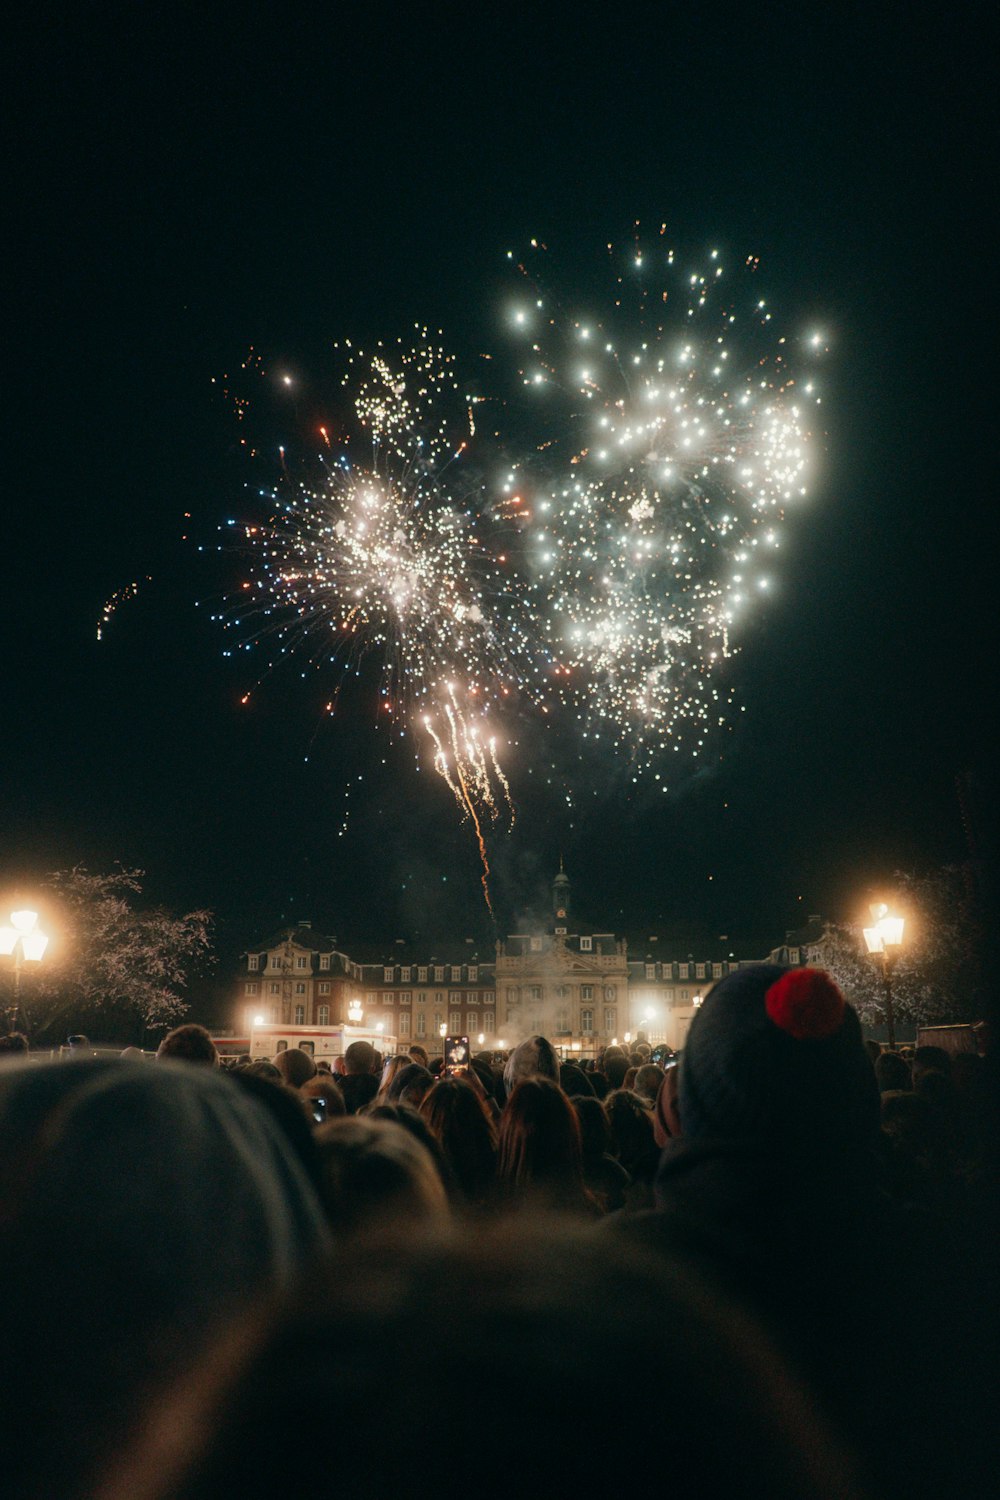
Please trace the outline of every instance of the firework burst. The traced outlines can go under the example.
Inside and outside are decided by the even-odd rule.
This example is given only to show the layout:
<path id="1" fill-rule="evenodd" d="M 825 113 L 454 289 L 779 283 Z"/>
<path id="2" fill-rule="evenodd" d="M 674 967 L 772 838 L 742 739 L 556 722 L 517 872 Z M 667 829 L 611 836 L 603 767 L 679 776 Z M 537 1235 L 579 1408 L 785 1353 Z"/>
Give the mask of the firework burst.
<path id="1" fill-rule="evenodd" d="M 751 601 L 770 586 L 768 558 L 780 544 L 780 522 L 806 492 L 811 408 L 818 399 L 813 380 L 800 387 L 788 364 L 786 339 L 775 333 L 768 306 L 748 284 L 757 263 L 751 258 L 730 290 L 716 250 L 684 273 L 662 237 L 650 252 L 636 239 L 626 253 L 608 247 L 614 273 L 609 317 L 591 319 L 550 306 L 534 269 L 542 247 L 517 266 L 532 290 L 510 309 L 511 323 L 528 344 L 519 377 L 536 399 L 537 456 L 510 470 L 502 486 L 507 497 L 525 489 L 534 495 L 530 509 L 522 509 L 526 568 L 548 624 L 555 683 L 588 732 L 600 736 L 603 727 L 629 750 L 640 769 L 661 765 L 666 751 L 698 754 L 732 702 L 721 671 Z"/>

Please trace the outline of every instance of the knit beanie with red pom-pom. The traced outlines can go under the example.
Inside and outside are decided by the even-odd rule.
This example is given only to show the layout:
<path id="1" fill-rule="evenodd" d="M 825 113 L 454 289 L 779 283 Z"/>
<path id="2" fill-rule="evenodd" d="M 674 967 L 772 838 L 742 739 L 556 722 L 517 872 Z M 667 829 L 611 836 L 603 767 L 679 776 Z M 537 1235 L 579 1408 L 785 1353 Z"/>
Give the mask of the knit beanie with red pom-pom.
<path id="1" fill-rule="evenodd" d="M 793 1153 L 831 1152 L 875 1141 L 879 1125 L 879 1095 L 857 1016 L 829 975 L 815 968 L 788 969 L 762 963 L 733 972 L 713 987 L 693 1020 L 681 1060 L 679 1084 L 680 1117 L 685 1138 L 758 1140 Z"/>

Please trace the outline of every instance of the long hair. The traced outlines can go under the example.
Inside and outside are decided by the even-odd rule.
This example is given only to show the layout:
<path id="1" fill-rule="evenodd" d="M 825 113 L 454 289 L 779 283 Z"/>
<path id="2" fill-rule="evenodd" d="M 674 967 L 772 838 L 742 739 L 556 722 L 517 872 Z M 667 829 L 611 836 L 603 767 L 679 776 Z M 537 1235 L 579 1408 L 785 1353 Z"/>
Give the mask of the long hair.
<path id="1" fill-rule="evenodd" d="M 470 1203 L 481 1202 L 493 1186 L 496 1169 L 496 1132 L 491 1118 L 475 1090 L 469 1083 L 457 1078 L 442 1078 L 434 1084 L 420 1104 L 420 1113 L 429 1129 L 439 1142 L 462 1196 Z"/>
<path id="2" fill-rule="evenodd" d="M 553 1206 L 594 1212 L 595 1206 L 583 1180 L 580 1126 L 575 1110 L 558 1085 L 546 1078 L 537 1077 L 517 1083 L 501 1119 L 499 1138 L 498 1178 L 504 1192 L 510 1199 L 529 1196 L 546 1200 Z"/>

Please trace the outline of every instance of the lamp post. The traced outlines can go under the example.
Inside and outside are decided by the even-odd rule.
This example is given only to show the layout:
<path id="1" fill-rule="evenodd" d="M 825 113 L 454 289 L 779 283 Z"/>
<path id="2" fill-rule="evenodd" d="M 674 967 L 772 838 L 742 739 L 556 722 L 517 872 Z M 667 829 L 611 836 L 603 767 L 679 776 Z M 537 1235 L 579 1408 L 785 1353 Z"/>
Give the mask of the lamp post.
<path id="1" fill-rule="evenodd" d="M 888 1044 L 890 1050 L 895 1050 L 895 1031 L 891 976 L 902 941 L 904 922 L 904 917 L 891 915 L 886 903 L 873 903 L 869 908 L 874 925 L 862 929 L 868 953 L 877 959 L 880 965 L 885 998 Z"/>
<path id="2" fill-rule="evenodd" d="M 20 986 L 21 972 L 24 962 L 40 962 L 48 945 L 49 938 L 38 926 L 38 913 L 29 909 L 18 909 L 10 912 L 8 922 L 0 926 L 0 954 L 13 957 L 13 987 L 14 1003 L 8 1010 L 11 1031 L 15 1028 L 20 1004 Z"/>

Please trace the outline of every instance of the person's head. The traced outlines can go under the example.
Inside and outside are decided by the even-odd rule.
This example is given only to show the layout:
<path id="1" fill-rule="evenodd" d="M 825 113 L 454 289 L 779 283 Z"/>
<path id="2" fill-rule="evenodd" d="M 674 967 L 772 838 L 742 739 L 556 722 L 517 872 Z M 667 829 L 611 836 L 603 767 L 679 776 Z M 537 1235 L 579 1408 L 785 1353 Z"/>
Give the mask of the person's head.
<path id="1" fill-rule="evenodd" d="M 319 1203 L 295 1150 L 272 1114 L 219 1071 L 167 1059 L 154 1066 L 88 1059 L 0 1070 L 0 1133 L 7 1149 L 0 1155 L 0 1263 L 19 1290 L 5 1314 L 5 1337 L 0 1343 L 0 1379 L 19 1394 L 3 1417 L 4 1485 L 19 1497 L 93 1495 L 90 1468 L 121 1444 L 122 1434 L 157 1404 L 165 1381 L 185 1378 L 217 1331 L 290 1286 L 326 1245 L 328 1236 Z M 11 1430 L 21 1423 L 46 1434 L 44 1444 L 14 1441 Z M 130 1312 L 123 1315 L 122 1295 L 127 1286 Z"/>
<path id="2" fill-rule="evenodd" d="M 588 1161 L 613 1152 L 613 1142 L 611 1130 L 603 1103 L 594 1096 L 577 1095 L 572 1097 L 571 1102 L 579 1120 L 581 1135 L 581 1147 L 584 1160 Z"/>
<path id="3" fill-rule="evenodd" d="M 27 1037 L 19 1031 L 12 1031 L 0 1037 L 0 1056 L 20 1055 L 28 1052 L 29 1046 Z"/>
<path id="4" fill-rule="evenodd" d="M 856 1014 L 828 973 L 813 968 L 787 969 L 761 963 L 731 973 L 713 986 L 691 1023 L 680 1065 L 679 1100 L 682 1129 L 685 1139 L 730 1139 L 753 1143 L 789 1159 L 818 1161 L 846 1168 L 859 1152 L 871 1152 L 878 1140 L 878 1091 Z"/>
<path id="5" fill-rule="evenodd" d="M 481 1500 L 505 1500 L 528 1463 L 532 1495 L 612 1494 L 622 1485 L 622 1443 L 581 1434 L 580 1414 L 600 1410 L 602 1430 L 619 1434 L 635 1428 L 637 1380 L 651 1370 L 670 1396 L 657 1420 L 657 1443 L 677 1492 L 774 1500 L 824 1500 L 867 1493 L 809 1397 L 761 1328 L 723 1294 L 701 1283 L 689 1266 L 660 1259 L 624 1236 L 581 1234 L 573 1225 L 525 1220 L 516 1235 L 501 1225 L 395 1239 L 372 1254 L 370 1244 L 344 1245 L 335 1263 L 313 1275 L 297 1300 L 236 1322 L 193 1381 L 178 1389 L 143 1431 L 123 1436 L 116 1469 L 94 1500 L 267 1500 L 288 1490 L 289 1453 L 308 1452 L 335 1412 L 343 1444 L 363 1460 L 344 1469 L 349 1495 L 392 1495 L 402 1488 L 411 1500 L 452 1500 L 471 1491 Z M 483 1460 L 483 1412 L 500 1413 L 517 1441 L 513 1464 Z M 440 1431 L 448 1461 L 405 1463 Z M 386 1412 L 392 1412 L 391 1441 L 386 1438 Z"/>
<path id="6" fill-rule="evenodd" d="M 604 1051 L 602 1061 L 602 1070 L 612 1089 L 621 1088 L 624 1084 L 625 1077 L 629 1067 L 628 1059 L 623 1049 L 617 1046 L 608 1046 Z"/>
<path id="7" fill-rule="evenodd" d="M 393 1078 L 385 1095 L 385 1102 L 406 1104 L 418 1109 L 423 1098 L 434 1082 L 434 1078 L 430 1071 L 417 1063 L 412 1063 L 400 1069 Z"/>
<path id="8" fill-rule="evenodd" d="M 330 1074 L 318 1072 L 301 1086 L 299 1092 L 304 1101 L 324 1100 L 327 1120 L 347 1114 L 343 1093 Z"/>
<path id="9" fill-rule="evenodd" d="M 377 1096 L 381 1100 L 385 1098 L 393 1079 L 402 1068 L 409 1065 L 411 1060 L 407 1054 L 399 1054 L 386 1059 L 383 1065 Z"/>
<path id="10" fill-rule="evenodd" d="M 681 1138 L 682 1132 L 679 1110 L 679 1067 L 673 1063 L 664 1070 L 660 1086 L 654 1103 L 653 1116 L 654 1139 L 657 1146 L 662 1149 L 670 1139 Z"/>
<path id="11" fill-rule="evenodd" d="M 633 1086 L 635 1092 L 653 1104 L 656 1100 L 663 1078 L 663 1070 L 656 1065 L 648 1062 L 641 1065 L 637 1070 Z"/>
<path id="12" fill-rule="evenodd" d="M 950 1077 L 951 1069 L 951 1058 L 947 1051 L 937 1046 L 928 1045 L 916 1047 L 913 1055 L 912 1074 L 914 1086 L 927 1074 L 932 1072 L 941 1074 L 946 1077 Z"/>
<path id="13" fill-rule="evenodd" d="M 510 1055 L 504 1071 L 504 1081 L 509 1094 L 521 1080 L 539 1077 L 545 1077 L 558 1084 L 560 1071 L 559 1059 L 552 1044 L 543 1035 L 533 1035 L 518 1045 Z"/>
<path id="14" fill-rule="evenodd" d="M 158 1060 L 167 1059 L 201 1064 L 213 1067 L 219 1067 L 219 1054 L 207 1029 L 195 1023 L 187 1023 L 168 1032 L 159 1044 L 156 1055 Z"/>
<path id="15" fill-rule="evenodd" d="M 631 1176 L 650 1178 L 655 1167 L 657 1157 L 655 1146 L 652 1109 L 646 1100 L 632 1091 L 623 1088 L 609 1093 L 604 1102 L 614 1142 L 615 1153 Z"/>
<path id="16" fill-rule="evenodd" d="M 331 1227 L 338 1236 L 398 1231 L 403 1234 L 414 1226 L 446 1221 L 449 1210 L 444 1186 L 432 1158 L 411 1132 L 392 1120 L 356 1116 L 339 1119 L 318 1128 L 314 1135 L 320 1159 L 321 1193 Z"/>
<path id="17" fill-rule="evenodd" d="M 498 1177 L 508 1190 L 534 1191 L 550 1196 L 571 1195 L 582 1188 L 582 1160 L 580 1128 L 576 1113 L 562 1090 L 548 1077 L 535 1077 L 523 1080 L 515 1086 L 501 1118 L 498 1147 Z"/>
<path id="18" fill-rule="evenodd" d="M 429 1055 L 424 1047 L 417 1043 L 413 1043 L 409 1049 L 409 1057 L 423 1067 L 429 1070 Z"/>
<path id="19" fill-rule="evenodd" d="M 275 1064 L 284 1082 L 294 1089 L 299 1089 L 309 1080 L 315 1077 L 317 1071 L 313 1057 L 301 1048 L 289 1048 L 276 1055 Z"/>
<path id="20" fill-rule="evenodd" d="M 440 1145 L 461 1193 L 468 1202 L 481 1201 L 492 1186 L 495 1174 L 496 1134 L 492 1119 L 476 1091 L 463 1078 L 440 1078 L 426 1094 L 420 1106 L 420 1113 Z"/>
<path id="21" fill-rule="evenodd" d="M 375 1049 L 369 1042 L 359 1039 L 349 1044 L 344 1053 L 345 1074 L 350 1075 L 370 1074 L 374 1072 L 376 1066 L 377 1056 Z"/>
<path id="22" fill-rule="evenodd" d="M 880 1093 L 888 1091 L 907 1090 L 912 1087 L 909 1065 L 897 1052 L 881 1052 L 875 1062 L 875 1074 Z"/>
<path id="23" fill-rule="evenodd" d="M 563 1063 L 560 1068 L 559 1077 L 560 1086 L 569 1098 L 581 1095 L 585 1097 L 594 1097 L 594 1091 L 587 1076 L 576 1063 Z"/>

